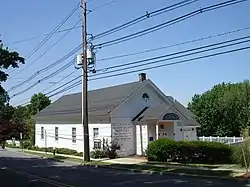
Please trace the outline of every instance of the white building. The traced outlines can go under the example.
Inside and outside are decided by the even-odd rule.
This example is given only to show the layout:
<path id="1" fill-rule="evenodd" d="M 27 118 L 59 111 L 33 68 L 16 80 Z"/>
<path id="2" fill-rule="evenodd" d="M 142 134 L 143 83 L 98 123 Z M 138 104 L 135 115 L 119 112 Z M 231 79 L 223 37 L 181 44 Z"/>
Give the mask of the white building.
<path id="1" fill-rule="evenodd" d="M 109 142 L 112 140 L 118 143 L 122 147 L 118 154 L 121 156 L 136 155 L 141 155 L 145 153 L 148 143 L 162 137 L 166 137 L 177 141 L 182 139 L 197 140 L 196 129 L 199 125 L 194 119 L 193 114 L 177 101 L 171 97 L 166 95 L 150 80 L 146 78 L 146 74 L 142 73 L 139 76 L 139 81 L 131 83 L 89 91 L 88 95 L 89 107 L 89 127 L 90 149 L 98 148 L 102 147 L 103 139 Z M 37 146 L 42 147 L 51 147 L 75 149 L 79 152 L 83 152 L 84 145 L 83 142 L 83 128 L 81 124 L 81 93 L 77 93 L 63 96 L 39 113 L 36 117 L 36 136 L 35 141 Z"/>

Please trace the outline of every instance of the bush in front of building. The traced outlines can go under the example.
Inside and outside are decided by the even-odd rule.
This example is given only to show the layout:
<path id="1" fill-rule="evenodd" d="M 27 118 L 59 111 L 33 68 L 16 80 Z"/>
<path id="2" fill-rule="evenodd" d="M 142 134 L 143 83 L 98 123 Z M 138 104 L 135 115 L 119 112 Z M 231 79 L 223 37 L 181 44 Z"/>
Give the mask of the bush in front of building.
<path id="1" fill-rule="evenodd" d="M 90 156 L 90 157 L 96 159 L 107 158 L 108 157 L 107 154 L 106 150 L 103 150 L 98 149 L 91 151 Z"/>
<path id="2" fill-rule="evenodd" d="M 230 146 L 223 143 L 215 142 L 192 141 L 177 141 L 166 139 L 159 139 L 149 144 L 146 153 L 149 161 L 153 161 L 166 162 L 168 161 L 186 163 L 193 163 L 216 164 L 229 164 L 233 162 L 232 159 L 233 148 Z"/>
<path id="3" fill-rule="evenodd" d="M 177 151 L 178 146 L 176 141 L 169 139 L 159 139 L 150 143 L 149 143 L 148 147 L 146 151 L 146 155 L 147 155 L 149 161 L 157 161 L 166 162 L 170 160 L 174 160 L 176 157 L 178 150 Z"/>

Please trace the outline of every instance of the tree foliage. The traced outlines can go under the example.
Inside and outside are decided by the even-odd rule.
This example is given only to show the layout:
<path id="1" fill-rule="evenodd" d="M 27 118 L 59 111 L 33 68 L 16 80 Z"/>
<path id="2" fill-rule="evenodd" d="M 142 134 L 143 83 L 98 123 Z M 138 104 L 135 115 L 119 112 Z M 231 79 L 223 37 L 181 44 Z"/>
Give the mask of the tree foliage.
<path id="1" fill-rule="evenodd" d="M 4 49 L 1 39 L 0 42 L 0 104 L 6 103 L 8 100 L 9 99 L 7 93 L 4 89 L 1 84 L 1 82 L 5 82 L 7 79 L 9 75 L 3 71 L 6 70 L 11 67 L 14 68 L 18 68 L 20 63 L 24 63 L 24 58 L 20 56 L 18 52 L 14 51 L 9 51 L 7 47 L 5 48 Z"/>
<path id="2" fill-rule="evenodd" d="M 28 105 L 29 111 L 30 114 L 33 115 L 37 114 L 38 112 L 42 110 L 46 107 L 51 104 L 51 100 L 45 95 L 41 93 L 37 93 L 39 94 L 34 94 L 31 98 L 30 104 Z"/>
<path id="3" fill-rule="evenodd" d="M 199 128 L 198 133 L 199 136 L 241 136 L 241 130 L 250 125 L 250 85 L 249 81 L 244 81 L 239 83 L 224 83 L 216 85 L 211 89 L 202 94 L 195 94 L 191 101 L 188 105 L 188 108 L 196 115 L 197 121 L 201 124 L 201 128 Z"/>
<path id="4" fill-rule="evenodd" d="M 24 125 L 21 121 L 13 120 L 13 117 L 15 112 L 15 108 L 9 105 L 9 98 L 7 93 L 3 87 L 2 86 L 2 82 L 6 81 L 9 75 L 6 73 L 4 71 L 11 67 L 14 68 L 18 68 L 20 63 L 24 63 L 24 58 L 20 56 L 18 52 L 14 51 L 10 51 L 8 48 L 4 47 L 1 40 L 0 41 L 0 140 L 5 140 L 9 138 L 11 136 L 16 137 L 14 136 L 18 136 L 19 132 L 24 132 Z"/>

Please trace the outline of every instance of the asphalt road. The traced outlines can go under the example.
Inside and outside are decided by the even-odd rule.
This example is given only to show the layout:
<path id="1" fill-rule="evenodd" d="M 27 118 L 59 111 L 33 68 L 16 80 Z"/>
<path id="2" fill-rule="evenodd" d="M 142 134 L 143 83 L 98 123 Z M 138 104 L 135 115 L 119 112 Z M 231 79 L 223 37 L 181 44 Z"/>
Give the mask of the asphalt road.
<path id="1" fill-rule="evenodd" d="M 110 169 L 92 168 L 88 168 L 66 163 L 60 163 L 38 158 L 39 157 L 28 156 L 17 153 L 4 150 L 0 150 L 0 178 L 1 186 L 10 187 L 52 187 L 56 186 L 65 187 L 80 187 L 84 186 L 89 187 L 105 186 L 138 187 L 146 186 L 151 187 L 164 187 L 168 186 L 175 187 L 201 187 L 199 186 L 208 187 L 245 187 L 250 186 L 247 182 L 241 182 L 230 180 L 220 180 L 180 176 L 164 176 L 145 174 L 134 173 L 114 170 Z"/>

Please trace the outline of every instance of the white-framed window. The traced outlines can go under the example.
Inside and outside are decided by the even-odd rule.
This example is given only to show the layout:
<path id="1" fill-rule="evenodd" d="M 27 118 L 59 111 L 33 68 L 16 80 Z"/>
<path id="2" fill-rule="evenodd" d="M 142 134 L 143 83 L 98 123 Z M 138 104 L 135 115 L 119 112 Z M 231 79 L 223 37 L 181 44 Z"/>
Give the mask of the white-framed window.
<path id="1" fill-rule="evenodd" d="M 41 138 L 43 141 L 44 137 L 44 127 L 41 127 Z"/>
<path id="2" fill-rule="evenodd" d="M 94 149 L 101 149 L 101 141 L 100 140 L 96 140 L 95 142 L 94 140 Z"/>
<path id="3" fill-rule="evenodd" d="M 149 99 L 149 95 L 147 93 L 143 93 L 142 95 L 142 99 Z"/>
<path id="4" fill-rule="evenodd" d="M 59 129 L 58 127 L 55 127 L 55 141 L 58 141 L 58 137 Z"/>
<path id="5" fill-rule="evenodd" d="M 93 128 L 93 136 L 96 137 L 99 135 L 99 128 Z"/>
<path id="6" fill-rule="evenodd" d="M 73 127 L 72 130 L 72 142 L 75 143 L 76 143 L 76 128 Z"/>

